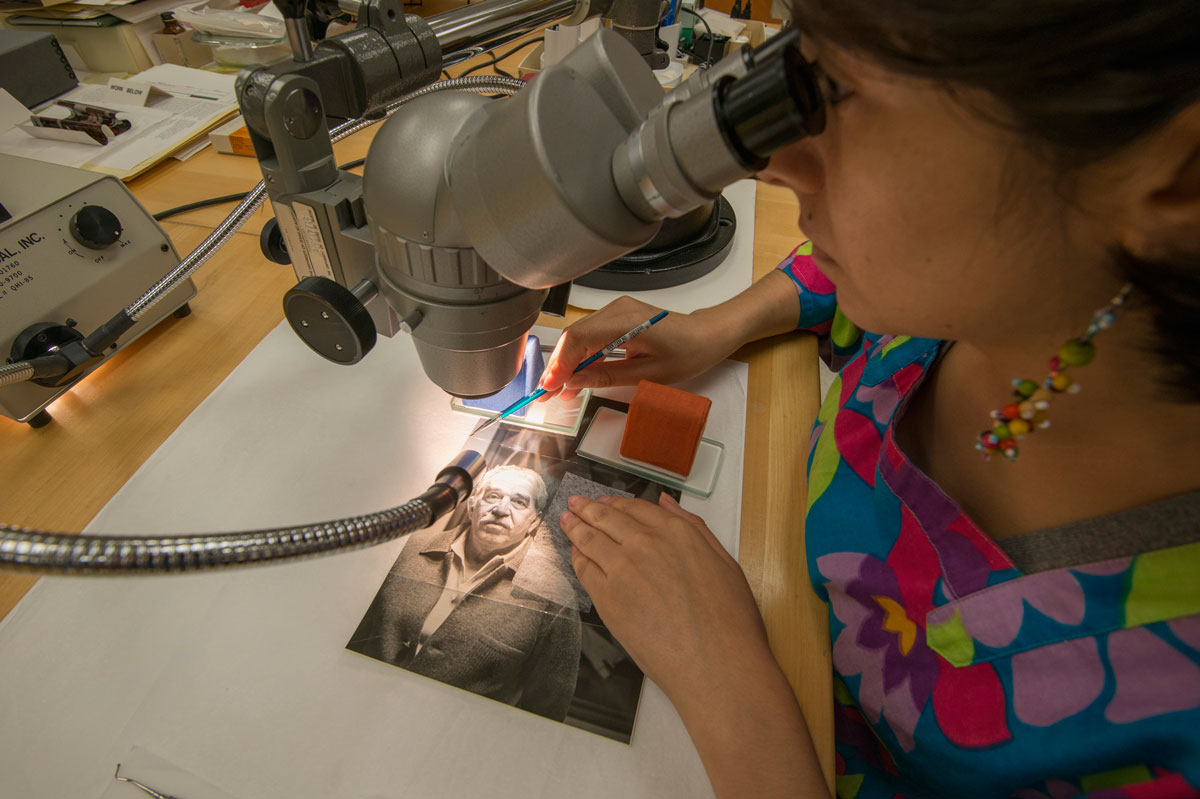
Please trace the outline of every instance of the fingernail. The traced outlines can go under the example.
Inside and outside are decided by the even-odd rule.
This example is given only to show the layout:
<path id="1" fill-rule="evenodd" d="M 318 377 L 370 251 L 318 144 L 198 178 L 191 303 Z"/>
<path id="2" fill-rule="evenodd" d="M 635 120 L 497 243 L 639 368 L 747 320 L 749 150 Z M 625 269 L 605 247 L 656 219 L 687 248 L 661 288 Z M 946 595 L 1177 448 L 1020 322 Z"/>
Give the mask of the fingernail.
<path id="1" fill-rule="evenodd" d="M 574 523 L 578 518 L 571 512 L 568 511 L 561 514 L 560 521 L 562 525 L 569 525 Z"/>
<path id="2" fill-rule="evenodd" d="M 676 499 L 668 493 L 664 492 L 660 494 L 660 501 L 671 507 L 678 508 L 681 507 Z"/>
<path id="3" fill-rule="evenodd" d="M 607 504 L 614 498 L 608 495 L 598 498 L 598 501 Z"/>
<path id="4" fill-rule="evenodd" d="M 568 500 L 568 505 L 571 509 L 576 510 L 583 506 L 586 500 L 583 496 L 573 495 Z"/>

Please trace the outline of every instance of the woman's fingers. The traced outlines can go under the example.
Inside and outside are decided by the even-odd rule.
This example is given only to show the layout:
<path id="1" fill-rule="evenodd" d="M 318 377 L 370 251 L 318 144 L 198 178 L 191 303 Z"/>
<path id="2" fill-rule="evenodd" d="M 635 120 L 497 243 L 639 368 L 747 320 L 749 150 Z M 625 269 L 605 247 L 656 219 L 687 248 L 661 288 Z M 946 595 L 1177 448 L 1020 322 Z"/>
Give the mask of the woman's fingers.
<path id="1" fill-rule="evenodd" d="M 583 553 L 577 546 L 573 546 L 571 554 L 572 566 L 580 582 L 589 595 L 593 595 L 599 588 L 597 580 L 604 576 L 603 570 L 592 560 Z"/>
<path id="2" fill-rule="evenodd" d="M 598 362 L 575 374 L 568 378 L 564 390 L 578 392 L 585 388 L 606 388 L 612 386 L 636 385 L 640 380 L 661 378 L 663 367 L 661 359 L 650 356 L 633 357 L 627 356 L 623 359 Z"/>
<path id="3" fill-rule="evenodd" d="M 618 497 L 605 497 L 603 502 L 598 502 L 582 496 L 571 496 L 567 504 L 571 512 L 588 525 L 606 534 L 610 539 L 618 544 L 624 543 L 634 531 L 639 521 L 621 509 L 628 506 L 619 506 L 612 500 L 622 500 L 628 504 L 629 499 Z"/>
<path id="4" fill-rule="evenodd" d="M 564 330 L 548 362 L 547 367 L 540 381 L 540 387 L 556 389 L 566 384 L 576 367 L 584 360 L 600 350 L 632 327 L 657 313 L 659 309 L 628 297 L 621 297 L 602 309 L 577 322 Z M 573 393 L 565 392 L 563 396 L 569 400 L 577 391 Z"/>
<path id="5" fill-rule="evenodd" d="M 560 527 L 577 550 L 603 572 L 607 574 L 618 555 L 619 545 L 607 532 L 588 523 L 570 510 L 560 516 Z"/>
<path id="6" fill-rule="evenodd" d="M 591 503 L 595 508 L 591 511 L 592 517 L 598 520 L 616 518 L 617 514 L 627 517 L 644 527 L 651 529 L 660 528 L 666 518 L 663 514 L 663 510 L 651 503 L 640 499 L 616 496 L 605 496 L 600 501 Z"/>

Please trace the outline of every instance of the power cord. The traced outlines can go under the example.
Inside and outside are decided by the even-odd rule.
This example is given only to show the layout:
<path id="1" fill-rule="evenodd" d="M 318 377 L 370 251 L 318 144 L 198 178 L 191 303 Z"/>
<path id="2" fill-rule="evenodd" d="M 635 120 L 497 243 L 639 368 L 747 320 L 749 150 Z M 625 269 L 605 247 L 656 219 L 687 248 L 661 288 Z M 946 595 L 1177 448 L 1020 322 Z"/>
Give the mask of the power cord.
<path id="1" fill-rule="evenodd" d="M 179 214 L 215 205 L 233 202 L 241 202 L 250 192 L 240 192 L 206 199 L 171 208 L 157 213 L 153 215 L 154 220 L 160 221 Z M 365 162 L 365 158 L 360 158 L 341 165 L 339 169 L 348 170 L 360 166 Z"/>
<path id="2" fill-rule="evenodd" d="M 476 64 L 455 77 L 464 77 L 478 70 L 488 66 L 492 66 L 521 50 L 531 45 L 544 41 L 544 37 L 536 37 L 526 41 L 495 57 L 487 61 Z M 515 77 L 498 67 L 495 71 L 505 77 Z"/>
<path id="3" fill-rule="evenodd" d="M 696 52 L 694 48 L 682 49 L 680 51 L 699 62 L 705 67 L 711 67 L 717 60 L 714 58 L 713 49 L 716 43 L 715 34 L 707 21 L 702 15 L 695 11 L 689 11 L 704 27 L 708 35 L 708 39 L 709 43 L 707 60 L 705 60 Z"/>

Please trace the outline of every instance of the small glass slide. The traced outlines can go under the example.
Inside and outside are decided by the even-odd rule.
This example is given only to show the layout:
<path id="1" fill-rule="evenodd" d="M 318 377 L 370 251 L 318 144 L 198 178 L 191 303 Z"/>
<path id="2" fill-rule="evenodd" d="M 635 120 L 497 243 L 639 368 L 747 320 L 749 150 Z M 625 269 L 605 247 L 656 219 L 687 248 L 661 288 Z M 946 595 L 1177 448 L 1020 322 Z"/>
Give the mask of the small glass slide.
<path id="1" fill-rule="evenodd" d="M 569 402 L 563 402 L 556 397 L 544 402 L 531 402 L 524 410 L 525 416 L 513 415 L 505 418 L 500 424 L 527 428 L 574 437 L 580 428 L 591 390 L 585 389 Z M 485 418 L 491 418 L 497 415 L 495 411 L 463 405 L 460 399 L 456 397 L 451 400 L 451 407 L 453 411 Z"/>
<path id="2" fill-rule="evenodd" d="M 605 407 L 598 410 L 577 448 L 579 455 L 608 465 L 702 497 L 708 497 L 712 494 L 723 458 L 724 448 L 721 443 L 702 437 L 690 474 L 686 477 L 635 460 L 624 458 L 619 452 L 626 421 L 626 413 Z"/>

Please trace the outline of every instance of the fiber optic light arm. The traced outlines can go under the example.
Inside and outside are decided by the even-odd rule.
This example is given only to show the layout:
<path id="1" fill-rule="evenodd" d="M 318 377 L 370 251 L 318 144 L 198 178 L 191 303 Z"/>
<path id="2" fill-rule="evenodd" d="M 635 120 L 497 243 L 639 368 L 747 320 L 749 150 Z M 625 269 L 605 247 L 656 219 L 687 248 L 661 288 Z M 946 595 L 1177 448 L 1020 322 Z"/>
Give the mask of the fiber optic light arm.
<path id="1" fill-rule="evenodd" d="M 298 559 L 335 551 L 369 547 L 431 525 L 468 496 L 486 464 L 479 453 L 465 450 L 439 472 L 433 484 L 420 496 L 400 506 L 381 512 L 316 524 L 245 532 L 161 537 L 143 537 L 65 534 L 19 528 L 0 524 L 0 570 L 81 575 L 143 575 L 184 572 Z"/>

